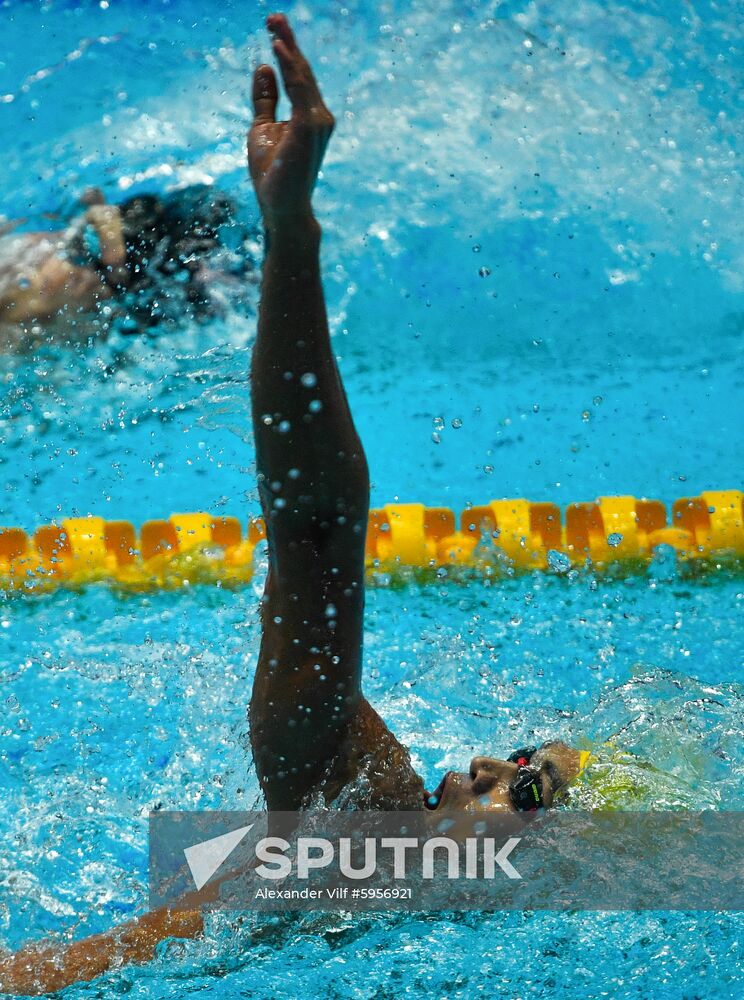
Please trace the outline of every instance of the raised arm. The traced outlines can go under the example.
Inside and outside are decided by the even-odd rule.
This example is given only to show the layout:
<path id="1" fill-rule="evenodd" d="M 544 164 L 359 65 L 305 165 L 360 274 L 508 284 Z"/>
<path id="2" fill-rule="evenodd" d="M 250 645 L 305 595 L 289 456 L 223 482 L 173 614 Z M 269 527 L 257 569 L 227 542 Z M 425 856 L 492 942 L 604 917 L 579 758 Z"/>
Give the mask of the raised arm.
<path id="1" fill-rule="evenodd" d="M 126 249 L 120 211 L 116 205 L 100 204 L 91 206 L 86 213 L 86 217 L 96 231 L 100 246 L 100 262 L 108 269 L 109 281 L 113 283 L 126 280 L 128 273 L 126 269 Z"/>
<path id="2" fill-rule="evenodd" d="M 404 751 L 361 695 L 361 657 L 364 593 L 364 553 L 369 487 L 365 457 L 353 424 L 330 344 L 319 264 L 320 229 L 311 211 L 311 193 L 333 125 L 306 60 L 299 51 L 284 16 L 269 17 L 275 51 L 293 107 L 290 122 L 274 121 L 278 87 L 269 66 L 258 67 L 254 81 L 255 119 L 249 135 L 250 168 L 266 227 L 267 246 L 258 331 L 252 364 L 253 408 L 260 496 L 268 530 L 270 567 L 262 608 L 264 631 L 250 710 L 253 753 L 270 809 L 296 809 L 331 770 L 328 791 L 352 776 L 365 759 L 374 758 L 372 803 L 416 808 L 423 790 Z M 201 912 L 161 909 L 103 934 L 64 946 L 40 943 L 0 960 L 0 991 L 37 995 L 98 976 L 111 967 L 150 960 L 159 941 L 172 937 L 195 937 L 202 931 Z"/>
<path id="3" fill-rule="evenodd" d="M 269 808 L 297 809 L 329 768 L 361 706 L 361 657 L 364 593 L 364 552 L 369 492 L 368 471 L 362 446 L 355 430 L 331 346 L 320 272 L 320 228 L 312 211 L 311 196 L 334 121 L 324 103 L 311 70 L 282 14 L 268 19 L 284 84 L 292 105 L 290 121 L 276 122 L 277 84 L 271 67 L 259 66 L 254 79 L 255 119 L 249 135 L 250 169 L 266 230 L 266 252 L 258 327 L 252 366 L 252 400 L 259 492 L 268 535 L 269 572 L 262 604 L 263 636 L 250 710 L 252 748 Z"/>

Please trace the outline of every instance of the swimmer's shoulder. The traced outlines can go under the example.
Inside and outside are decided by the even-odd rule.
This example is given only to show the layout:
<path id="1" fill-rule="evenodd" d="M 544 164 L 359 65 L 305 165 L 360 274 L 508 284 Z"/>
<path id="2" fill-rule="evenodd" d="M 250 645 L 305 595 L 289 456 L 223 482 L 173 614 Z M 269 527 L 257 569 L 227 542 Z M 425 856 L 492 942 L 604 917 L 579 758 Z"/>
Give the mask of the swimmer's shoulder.
<path id="1" fill-rule="evenodd" d="M 327 802 L 349 808 L 390 811 L 419 811 L 422 807 L 424 791 L 423 781 L 414 769 L 408 749 L 400 743 L 369 703 L 363 698 L 357 715 L 350 723 L 344 740 L 324 782 L 324 796 Z"/>

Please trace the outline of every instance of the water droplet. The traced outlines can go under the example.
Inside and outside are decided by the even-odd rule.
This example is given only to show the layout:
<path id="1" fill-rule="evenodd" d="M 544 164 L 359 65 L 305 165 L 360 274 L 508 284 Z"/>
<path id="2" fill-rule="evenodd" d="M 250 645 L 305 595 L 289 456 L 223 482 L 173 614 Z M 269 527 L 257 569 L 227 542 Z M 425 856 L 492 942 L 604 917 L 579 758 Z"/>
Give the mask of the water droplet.
<path id="1" fill-rule="evenodd" d="M 624 537 L 619 533 L 615 532 L 608 535 L 607 540 L 608 545 L 612 547 L 618 547 L 621 543 Z"/>
<path id="2" fill-rule="evenodd" d="M 315 399 L 310 402 L 308 409 L 311 413 L 318 413 L 322 410 L 323 406 L 321 400 Z"/>
<path id="3" fill-rule="evenodd" d="M 593 397 L 593 404 L 596 406 L 600 406 L 603 401 L 603 397 L 600 395 L 596 395 L 598 396 Z"/>
<path id="4" fill-rule="evenodd" d="M 451 420 L 451 425 L 454 429 L 458 429 L 462 427 L 463 423 L 462 418 L 456 417 Z"/>
<path id="5" fill-rule="evenodd" d="M 491 275 L 491 269 L 485 266 L 481 266 L 478 271 L 479 276 L 483 278 L 487 277 Z"/>
<path id="6" fill-rule="evenodd" d="M 282 420 L 278 426 L 278 432 L 284 434 L 288 433 L 291 428 L 291 423 L 287 420 Z"/>
<path id="7" fill-rule="evenodd" d="M 571 565 L 569 557 L 567 555 L 556 550 L 550 549 L 547 557 L 549 566 L 554 572 L 561 573 L 567 573 L 569 570 Z"/>
<path id="8" fill-rule="evenodd" d="M 588 422 L 590 419 L 590 412 L 587 410 L 583 410 L 585 411 L 582 411 L 581 417 L 584 422 Z"/>
<path id="9" fill-rule="evenodd" d="M 433 426 L 436 431 L 440 431 L 444 429 L 445 425 L 444 417 L 438 416 L 433 419 Z"/>
<path id="10" fill-rule="evenodd" d="M 480 253 L 482 248 L 480 244 L 476 243 L 477 244 L 473 244 L 472 249 L 473 253 Z"/>
<path id="11" fill-rule="evenodd" d="M 310 388 L 314 387 L 317 383 L 317 379 L 314 373 L 308 372 L 301 375 L 301 382 L 304 387 Z"/>
<path id="12" fill-rule="evenodd" d="M 441 442 L 441 437 L 437 432 L 433 432 L 431 436 L 431 440 L 436 444 L 442 443 Z"/>

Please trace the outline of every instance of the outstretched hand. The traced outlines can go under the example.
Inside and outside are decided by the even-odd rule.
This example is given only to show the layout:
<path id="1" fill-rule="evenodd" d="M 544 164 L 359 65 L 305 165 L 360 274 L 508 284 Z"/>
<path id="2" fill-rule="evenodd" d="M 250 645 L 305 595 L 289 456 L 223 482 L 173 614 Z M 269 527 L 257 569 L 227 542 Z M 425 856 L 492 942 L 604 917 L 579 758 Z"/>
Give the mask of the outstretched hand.
<path id="1" fill-rule="evenodd" d="M 274 36 L 273 49 L 278 61 L 284 85 L 292 106 L 290 121 L 275 121 L 278 92 L 276 77 L 272 68 L 264 63 L 256 69 L 253 82 L 254 119 L 248 137 L 248 155 L 250 172 L 265 224 L 271 229 L 283 221 L 311 215 L 311 196 L 326 147 L 334 126 L 334 118 L 324 103 L 310 66 L 297 45 L 291 28 L 284 14 L 271 14 L 267 20 L 267 26 Z"/>

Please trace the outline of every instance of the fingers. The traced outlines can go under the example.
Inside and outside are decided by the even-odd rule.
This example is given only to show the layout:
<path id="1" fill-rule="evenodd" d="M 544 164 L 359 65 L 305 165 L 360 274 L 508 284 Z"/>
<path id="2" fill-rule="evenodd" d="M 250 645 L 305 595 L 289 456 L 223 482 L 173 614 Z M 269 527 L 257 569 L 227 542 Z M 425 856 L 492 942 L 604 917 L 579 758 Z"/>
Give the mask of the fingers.
<path id="1" fill-rule="evenodd" d="M 294 111 L 305 111 L 324 106 L 320 92 L 309 64 L 297 45 L 293 32 L 284 14 L 272 14 L 267 20 L 267 26 L 274 36 L 273 49 L 278 61 L 283 81 Z"/>
<path id="2" fill-rule="evenodd" d="M 284 42 L 288 50 L 292 52 L 299 51 L 296 42 L 293 31 L 285 15 L 283 14 L 270 14 L 267 19 L 267 27 L 277 38 Z"/>
<path id="3" fill-rule="evenodd" d="M 278 100 L 278 91 L 275 73 L 269 65 L 262 64 L 254 72 L 253 85 L 254 125 L 259 124 L 273 123 L 275 119 L 276 108 Z"/>

